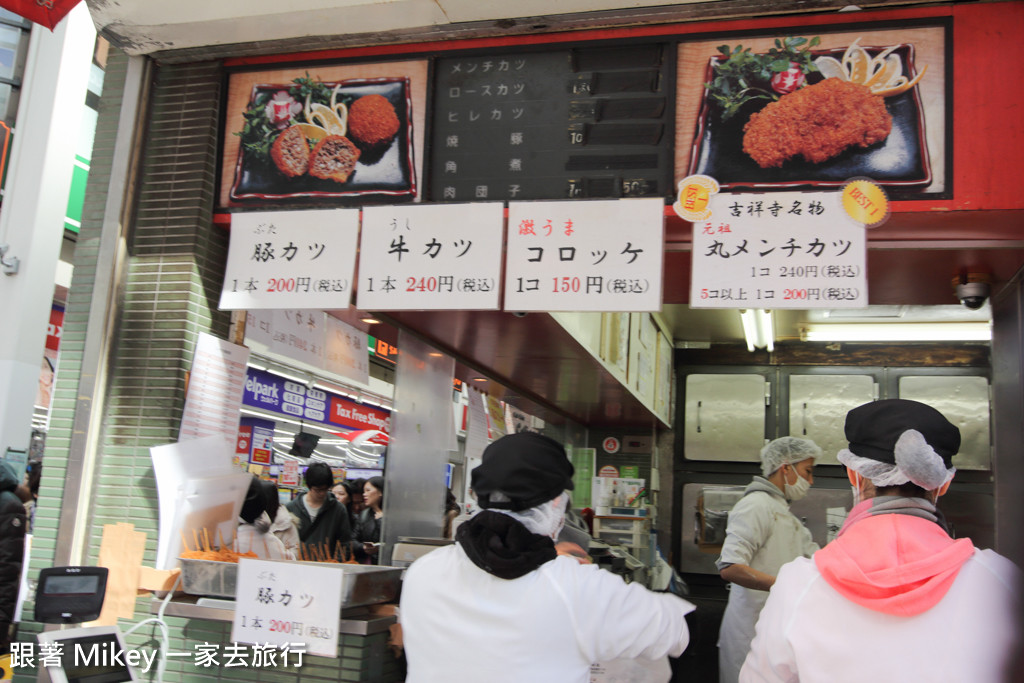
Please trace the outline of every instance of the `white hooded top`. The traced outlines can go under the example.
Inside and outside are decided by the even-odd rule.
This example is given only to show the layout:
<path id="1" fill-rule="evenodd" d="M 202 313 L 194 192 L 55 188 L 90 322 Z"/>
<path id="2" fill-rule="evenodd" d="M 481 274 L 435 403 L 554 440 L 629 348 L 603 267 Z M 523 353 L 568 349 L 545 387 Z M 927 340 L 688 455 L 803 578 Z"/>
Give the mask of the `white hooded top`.
<path id="1" fill-rule="evenodd" d="M 458 544 L 437 549 L 415 561 L 407 570 L 403 582 L 400 616 L 408 665 L 407 683 L 548 683 L 588 683 L 591 663 L 623 658 L 679 656 L 690 641 L 685 615 L 696 608 L 688 602 L 670 594 L 652 592 L 637 584 L 627 584 L 619 577 L 594 565 L 581 565 L 574 559 L 561 556 L 514 580 L 501 579 L 477 568 Z"/>

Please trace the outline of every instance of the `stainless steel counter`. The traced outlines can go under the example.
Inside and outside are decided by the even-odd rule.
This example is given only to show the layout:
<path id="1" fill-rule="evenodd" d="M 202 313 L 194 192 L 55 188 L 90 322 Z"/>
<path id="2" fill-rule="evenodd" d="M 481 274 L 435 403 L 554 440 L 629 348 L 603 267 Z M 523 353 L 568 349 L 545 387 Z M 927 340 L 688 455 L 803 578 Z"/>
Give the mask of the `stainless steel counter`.
<path id="1" fill-rule="evenodd" d="M 233 600 L 182 595 L 170 599 L 163 614 L 169 616 L 227 622 L 233 621 L 235 604 Z M 369 607 L 357 607 L 342 610 L 339 621 L 339 633 L 350 635 L 368 635 L 387 631 L 391 625 L 397 623 L 397 618 L 392 615 L 372 614 Z M 149 610 L 151 614 L 158 614 L 164 599 L 154 597 L 151 601 Z"/>

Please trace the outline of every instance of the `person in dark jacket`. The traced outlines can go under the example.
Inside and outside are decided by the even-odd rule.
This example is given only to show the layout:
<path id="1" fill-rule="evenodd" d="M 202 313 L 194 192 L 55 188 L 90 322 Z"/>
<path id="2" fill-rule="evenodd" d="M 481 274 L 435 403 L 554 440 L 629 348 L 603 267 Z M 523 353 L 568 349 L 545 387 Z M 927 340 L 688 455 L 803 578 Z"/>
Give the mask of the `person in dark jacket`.
<path id="1" fill-rule="evenodd" d="M 333 473 L 328 465 L 322 462 L 313 462 L 306 470 L 304 477 L 308 492 L 299 496 L 287 504 L 288 511 L 297 518 L 300 543 L 300 557 L 315 559 L 327 556 L 341 560 L 352 539 L 352 535 L 347 508 L 329 493 L 333 483 Z"/>
<path id="2" fill-rule="evenodd" d="M 10 653 L 10 631 L 14 616 L 19 590 L 27 524 L 27 515 L 23 500 L 28 489 L 21 485 L 19 479 L 13 468 L 6 462 L 0 462 L 0 656 Z"/>
<path id="3" fill-rule="evenodd" d="M 353 546 L 356 558 L 363 563 L 372 564 L 377 564 L 381 535 L 381 527 L 383 515 L 384 477 L 376 476 L 366 479 L 363 490 L 363 496 L 366 506 L 358 515 L 353 532 L 354 540 Z"/>

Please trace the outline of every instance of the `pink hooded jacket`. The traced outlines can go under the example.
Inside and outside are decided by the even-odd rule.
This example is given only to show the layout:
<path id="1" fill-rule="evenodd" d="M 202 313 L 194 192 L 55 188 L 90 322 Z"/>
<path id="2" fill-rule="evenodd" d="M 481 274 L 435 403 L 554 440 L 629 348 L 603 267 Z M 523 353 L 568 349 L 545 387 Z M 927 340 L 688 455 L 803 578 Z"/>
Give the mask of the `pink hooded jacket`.
<path id="1" fill-rule="evenodd" d="M 837 591 L 849 600 L 870 609 L 898 616 L 912 616 L 930 609 L 946 595 L 962 565 L 975 553 L 970 539 L 953 540 L 936 524 L 923 518 L 900 514 L 871 515 L 872 499 L 854 506 L 836 539 L 814 555 L 814 561 L 823 578 Z"/>

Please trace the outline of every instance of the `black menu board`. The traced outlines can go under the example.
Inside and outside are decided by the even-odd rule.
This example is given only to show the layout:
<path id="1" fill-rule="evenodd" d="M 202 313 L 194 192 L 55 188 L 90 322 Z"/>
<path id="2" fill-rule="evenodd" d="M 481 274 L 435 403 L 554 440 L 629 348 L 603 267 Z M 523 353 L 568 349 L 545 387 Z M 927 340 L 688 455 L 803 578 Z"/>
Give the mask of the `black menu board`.
<path id="1" fill-rule="evenodd" d="M 431 201 L 466 201 L 667 196 L 672 193 L 673 133 L 673 83 L 668 45 L 659 43 L 443 58 L 436 60 L 429 191 Z"/>

